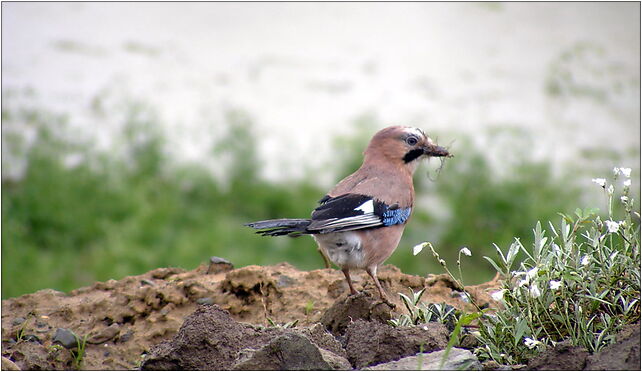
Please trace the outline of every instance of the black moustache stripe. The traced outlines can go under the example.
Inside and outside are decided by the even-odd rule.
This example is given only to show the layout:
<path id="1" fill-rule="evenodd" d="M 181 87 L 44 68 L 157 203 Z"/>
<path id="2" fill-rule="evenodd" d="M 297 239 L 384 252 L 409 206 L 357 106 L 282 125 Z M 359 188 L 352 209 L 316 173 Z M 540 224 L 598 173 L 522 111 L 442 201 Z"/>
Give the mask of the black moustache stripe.
<path id="1" fill-rule="evenodd" d="M 404 155 L 403 160 L 406 164 L 418 158 L 424 154 L 424 150 L 420 149 L 413 149 L 408 152 Z"/>

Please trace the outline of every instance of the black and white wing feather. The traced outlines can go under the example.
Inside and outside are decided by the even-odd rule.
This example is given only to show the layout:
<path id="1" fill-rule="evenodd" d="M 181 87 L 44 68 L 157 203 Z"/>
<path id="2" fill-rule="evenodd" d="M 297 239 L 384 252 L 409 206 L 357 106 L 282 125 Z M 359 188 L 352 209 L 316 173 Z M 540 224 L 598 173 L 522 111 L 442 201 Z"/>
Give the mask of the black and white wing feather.
<path id="1" fill-rule="evenodd" d="M 329 198 L 321 205 L 313 211 L 311 218 L 311 222 L 307 229 L 311 231 L 316 231 L 320 233 L 355 230 L 379 226 L 383 225 L 382 215 L 386 208 L 385 204 L 376 200 L 369 196 L 358 194 L 345 194 L 333 198 Z"/>
<path id="2" fill-rule="evenodd" d="M 258 234 L 273 236 L 283 235 L 296 236 L 303 234 L 323 234 L 327 233 L 357 230 L 405 223 L 410 216 L 411 208 L 400 209 L 396 204 L 390 206 L 370 196 L 359 194 L 346 194 L 335 197 L 326 196 L 320 200 L 321 205 L 314 210 L 310 219 L 279 219 L 253 222 L 246 225 L 259 230 Z"/>

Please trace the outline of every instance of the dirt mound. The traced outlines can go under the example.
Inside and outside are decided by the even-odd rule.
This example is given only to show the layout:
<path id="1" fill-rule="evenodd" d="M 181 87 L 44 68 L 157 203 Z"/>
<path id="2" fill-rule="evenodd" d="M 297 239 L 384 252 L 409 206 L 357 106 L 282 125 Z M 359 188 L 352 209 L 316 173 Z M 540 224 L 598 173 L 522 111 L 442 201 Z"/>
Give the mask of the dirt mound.
<path id="1" fill-rule="evenodd" d="M 558 343 L 555 347 L 546 350 L 528 362 L 528 369 L 534 370 L 640 370 L 641 363 L 640 354 L 640 340 L 641 342 L 640 322 L 624 327 L 622 331 L 616 335 L 616 343 L 606 347 L 596 354 L 590 355 L 588 351 L 581 347 L 572 346 L 567 342 Z"/>
<path id="2" fill-rule="evenodd" d="M 215 305 L 203 305 L 189 316 L 175 337 L 154 347 L 149 356 L 143 361 L 142 370 L 176 370 L 191 369 L 228 370 L 232 369 L 245 370 L 267 369 L 272 370 L 325 370 L 342 365 L 333 362 L 344 359 L 343 366 L 351 370 L 351 365 L 340 354 L 345 354 L 337 341 L 321 327 L 298 330 L 275 327 L 270 328 L 235 322 L 228 312 Z"/>
<path id="3" fill-rule="evenodd" d="M 376 305 L 368 311 L 370 317 L 346 313 L 347 309 L 340 310 L 341 303 L 348 297 L 349 291 L 342 272 L 331 269 L 300 271 L 286 263 L 266 267 L 252 266 L 234 269 L 227 262 L 214 260 L 210 265 L 202 265 L 191 271 L 175 268 L 160 268 L 141 275 L 101 282 L 66 293 L 47 289 L 2 301 L 2 354 L 22 369 L 72 369 L 79 365 L 86 369 L 132 369 L 140 366 L 144 355 L 156 345 L 176 335 L 184 320 L 202 304 L 216 304 L 228 313 L 235 321 L 267 326 L 272 322 L 277 324 L 298 321 L 297 326 L 307 327 L 319 322 L 328 309 L 335 304 L 335 315 L 324 318 L 341 332 L 346 326 L 344 315 L 370 320 L 377 319 L 381 321 L 404 310 L 397 294 L 427 287 L 423 300 L 430 302 L 444 302 L 461 309 L 473 310 L 446 277 L 432 275 L 427 278 L 401 273 L 396 267 L 387 265 L 380 268 L 379 277 L 390 298 L 396 301 L 397 308 L 386 316 L 387 307 Z M 365 272 L 358 272 L 352 276 L 357 289 L 366 293 L 360 296 L 376 299 L 376 289 Z M 496 281 L 466 288 L 480 303 L 492 303 L 489 293 L 498 286 Z M 59 335 L 71 336 L 72 345 L 76 337 L 81 347 L 86 340 L 84 351 L 80 352 L 63 347 L 53 341 L 59 329 Z M 351 297 L 347 301 L 359 301 L 359 297 Z"/>
<path id="4" fill-rule="evenodd" d="M 349 361 L 358 369 L 373 365 L 397 360 L 403 357 L 414 355 L 420 352 L 429 352 L 444 349 L 447 344 L 449 333 L 444 325 L 435 322 L 415 327 L 403 327 L 395 328 L 389 325 L 375 322 L 369 322 L 358 320 L 349 325 L 346 330 L 346 349 Z"/>
<path id="5" fill-rule="evenodd" d="M 443 349 L 447 345 L 448 332 L 443 324 L 434 323 L 413 327 L 395 328 L 386 324 L 357 319 L 349 324 L 345 331 L 345 337 L 336 338 L 320 323 L 310 328 L 297 329 L 277 327 L 268 328 L 235 322 L 228 313 L 215 305 L 201 305 L 185 322 L 175 337 L 154 347 L 148 357 L 143 361 L 142 370 L 220 369 L 227 370 L 316 370 L 361 368 L 391 361 L 416 354 L 422 350 L 428 352 Z M 377 301 L 373 300 L 370 305 L 375 305 Z"/>

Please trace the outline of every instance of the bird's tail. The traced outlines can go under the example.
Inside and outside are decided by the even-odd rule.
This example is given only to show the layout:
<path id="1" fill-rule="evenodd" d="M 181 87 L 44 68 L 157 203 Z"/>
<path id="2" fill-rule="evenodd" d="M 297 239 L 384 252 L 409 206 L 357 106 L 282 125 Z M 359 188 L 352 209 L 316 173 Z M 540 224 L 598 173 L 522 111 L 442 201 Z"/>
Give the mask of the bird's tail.
<path id="1" fill-rule="evenodd" d="M 311 221 L 308 219 L 275 219 L 271 220 L 258 221 L 244 224 L 260 231 L 255 232 L 264 236 L 277 236 L 286 235 L 294 237 L 308 233 L 307 228 Z"/>

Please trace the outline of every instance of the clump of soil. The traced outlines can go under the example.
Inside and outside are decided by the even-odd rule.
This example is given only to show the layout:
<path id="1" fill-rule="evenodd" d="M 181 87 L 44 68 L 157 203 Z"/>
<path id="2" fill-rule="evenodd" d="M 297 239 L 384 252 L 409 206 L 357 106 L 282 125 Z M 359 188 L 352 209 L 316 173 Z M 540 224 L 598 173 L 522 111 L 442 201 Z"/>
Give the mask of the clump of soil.
<path id="1" fill-rule="evenodd" d="M 369 366 L 396 360 L 406 356 L 415 355 L 421 351 L 428 352 L 444 349 L 447 344 L 449 333 L 443 324 L 433 322 L 422 326 L 412 327 L 403 327 L 395 328 L 389 325 L 361 320 L 357 320 L 349 325 L 346 330 L 346 349 L 349 361 L 358 369 Z"/>
<path id="2" fill-rule="evenodd" d="M 101 282 L 66 293 L 48 289 L 2 301 L 2 356 L 12 360 L 20 369 L 75 369 L 77 361 L 71 351 L 53 342 L 57 329 L 65 329 L 73 333 L 80 342 L 87 340 L 80 366 L 85 369 L 131 369 L 140 367 L 144 356 L 154 346 L 175 336 L 186 318 L 202 304 L 216 304 L 228 313 L 235 321 L 267 326 L 272 322 L 281 324 L 298 320 L 297 327 L 308 327 L 318 323 L 329 308 L 344 301 L 355 301 L 354 297 L 348 297 L 349 291 L 343 275 L 339 270 L 329 269 L 301 271 L 286 263 L 263 267 L 249 266 L 236 269 L 223 262 L 216 262 L 188 271 L 176 268 L 160 268 L 141 275 Z M 422 299 L 428 302 L 444 302 L 461 309 L 473 310 L 445 276 L 430 276 L 426 278 L 402 273 L 394 266 L 387 265 L 380 268 L 379 277 L 390 298 L 398 304 L 394 311 L 376 303 L 369 317 L 347 314 L 345 309 L 326 319 L 343 332 L 346 325 L 344 315 L 351 315 L 354 320 L 359 318 L 384 321 L 404 310 L 396 293 L 408 293 L 410 287 L 415 291 L 428 288 Z M 377 299 L 375 286 L 365 272 L 358 272 L 352 276 L 357 289 L 363 292 L 362 298 Z M 465 288 L 481 303 L 492 302 L 489 293 L 498 286 L 497 281 L 487 284 Z"/>
<path id="3" fill-rule="evenodd" d="M 421 351 L 429 352 L 444 349 L 447 343 L 448 332 L 443 324 L 431 323 L 416 327 L 395 327 L 376 321 L 368 321 L 358 318 L 351 322 L 345 330 L 345 336 L 336 338 L 320 322 L 310 328 L 259 327 L 234 321 L 228 312 L 221 309 L 216 305 L 203 305 L 189 316 L 175 337 L 152 348 L 149 356 L 143 361 L 142 369 L 149 370 L 215 369 L 232 370 L 316 370 L 361 368 L 400 359 L 406 356 L 414 355 Z M 371 300 L 370 305 L 376 305 L 377 300 Z"/>
<path id="4" fill-rule="evenodd" d="M 567 342 L 558 343 L 555 347 L 546 350 L 528 362 L 528 368 L 534 370 L 640 370 L 641 361 L 640 356 L 640 341 L 641 337 L 640 328 L 640 323 L 639 323 L 627 325 L 621 332 L 616 335 L 616 343 L 606 347 L 596 354 L 590 355 L 588 351 L 582 347 L 572 346 Z"/>

